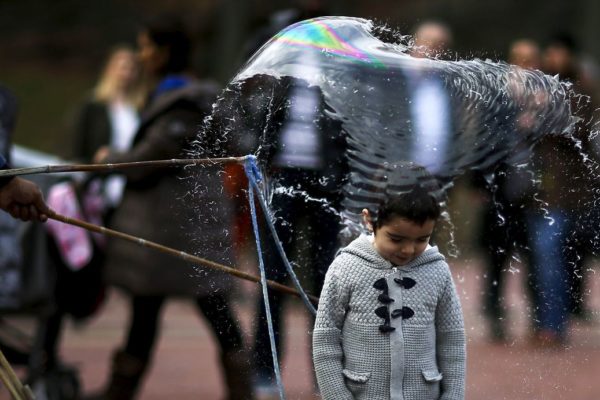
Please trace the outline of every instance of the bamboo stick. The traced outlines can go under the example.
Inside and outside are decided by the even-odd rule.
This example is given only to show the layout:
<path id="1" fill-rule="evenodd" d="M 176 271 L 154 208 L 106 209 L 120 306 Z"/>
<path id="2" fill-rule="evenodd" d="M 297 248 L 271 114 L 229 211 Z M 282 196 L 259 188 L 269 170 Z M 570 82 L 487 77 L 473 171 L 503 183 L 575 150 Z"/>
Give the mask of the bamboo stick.
<path id="1" fill-rule="evenodd" d="M 8 375 L 3 368 L 0 368 L 0 380 L 4 385 L 9 393 L 12 399 L 17 400 L 22 400 L 22 398 L 14 385 Z"/>
<path id="2" fill-rule="evenodd" d="M 94 164 L 50 165 L 45 166 L 0 170 L 0 178 L 5 177 L 51 173 L 80 172 L 104 172 L 117 171 L 121 169 L 147 167 L 168 167 L 198 165 L 214 165 L 232 163 L 242 164 L 252 156 L 211 158 L 197 159 L 182 159 L 156 160 L 124 163 Z M 134 242 L 146 247 L 149 247 L 185 260 L 247 280 L 260 283 L 260 277 L 220 264 L 140 238 L 83 221 L 68 217 L 52 212 L 48 217 L 52 219 L 88 230 Z M 300 293 L 295 289 L 271 280 L 267 280 L 268 286 L 279 291 L 301 297 Z M 309 295 L 310 300 L 317 304 L 319 298 Z"/>
<path id="3" fill-rule="evenodd" d="M 46 165 L 46 166 L 21 168 L 0 170 L 0 178 L 5 177 L 51 173 L 80 172 L 114 172 L 122 169 L 146 167 L 168 167 L 198 165 L 213 165 L 233 163 L 243 163 L 249 156 L 241 157 L 207 158 L 203 159 L 181 159 L 159 160 L 144 161 L 123 163 L 95 164 Z"/>
<path id="4" fill-rule="evenodd" d="M 48 218 L 72 225 L 94 232 L 99 233 L 133 242 L 145 247 L 149 247 L 162 252 L 211 269 L 219 271 L 247 280 L 260 283 L 260 277 L 245 272 L 178 250 L 138 237 L 97 225 L 51 212 L 48 216 Z M 267 285 L 276 290 L 299 297 L 300 293 L 296 289 L 271 280 L 267 280 Z M 318 304 L 318 298 L 308 294 L 309 299 L 315 304 Z"/>
<path id="5" fill-rule="evenodd" d="M 10 365 L 1 350 L 0 353 L 0 379 L 4 384 L 10 393 L 14 400 L 28 400 L 33 399 L 31 393 L 21 382 Z"/>

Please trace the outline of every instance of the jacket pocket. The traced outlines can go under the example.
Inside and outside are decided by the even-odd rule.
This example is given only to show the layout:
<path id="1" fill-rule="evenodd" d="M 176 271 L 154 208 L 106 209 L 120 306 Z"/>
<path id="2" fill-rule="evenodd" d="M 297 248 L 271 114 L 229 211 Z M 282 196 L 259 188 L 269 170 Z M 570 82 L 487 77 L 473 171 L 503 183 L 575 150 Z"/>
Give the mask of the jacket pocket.
<path id="1" fill-rule="evenodd" d="M 432 368 L 434 369 L 429 368 L 431 369 L 424 369 L 422 370 L 422 374 L 426 382 L 437 382 L 441 381 L 443 376 L 442 375 L 437 368 Z"/>
<path id="2" fill-rule="evenodd" d="M 347 369 L 343 369 L 342 372 L 345 377 L 349 380 L 358 383 L 366 383 L 369 379 L 371 375 L 370 371 L 365 373 L 352 371 Z"/>
<path id="3" fill-rule="evenodd" d="M 371 372 L 357 372 L 343 368 L 342 372 L 345 378 L 345 383 L 347 388 L 352 394 L 354 398 L 364 398 L 367 386 L 367 383 L 371 375 Z"/>

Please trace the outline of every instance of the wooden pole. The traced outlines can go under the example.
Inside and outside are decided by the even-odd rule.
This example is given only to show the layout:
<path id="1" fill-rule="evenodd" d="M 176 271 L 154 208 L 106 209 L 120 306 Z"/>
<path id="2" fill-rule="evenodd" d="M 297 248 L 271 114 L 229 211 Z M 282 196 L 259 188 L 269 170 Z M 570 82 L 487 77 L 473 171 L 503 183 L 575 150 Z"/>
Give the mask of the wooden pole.
<path id="1" fill-rule="evenodd" d="M 84 164 L 62 165 L 51 165 L 36 167 L 0 170 L 0 178 L 4 177 L 50 173 L 81 172 L 113 172 L 128 168 L 153 167 L 167 167 L 201 165 L 214 165 L 232 163 L 243 164 L 250 156 L 236 157 L 211 158 L 199 159 L 177 159 L 108 164 Z M 91 231 L 126 240 L 163 252 L 196 264 L 216 270 L 247 280 L 260 283 L 260 277 L 199 257 L 167 247 L 163 245 L 101 226 L 92 224 L 52 212 L 47 216 L 55 220 Z M 300 297 L 300 293 L 296 289 L 271 280 L 267 280 L 268 286 L 279 291 Z M 307 295 L 313 303 L 318 304 L 318 297 Z"/>
<path id="2" fill-rule="evenodd" d="M 0 178 L 7 177 L 25 175 L 32 175 L 46 173 L 86 172 L 115 172 L 124 169 L 146 167 L 169 167 L 199 165 L 213 165 L 233 163 L 243 163 L 249 156 L 241 157 L 208 158 L 204 159 L 181 159 L 157 160 L 108 164 L 83 164 L 61 165 L 50 165 L 38 167 L 32 167 L 0 170 Z"/>
<path id="3" fill-rule="evenodd" d="M 99 233 L 133 242 L 145 247 L 149 247 L 162 252 L 211 269 L 219 271 L 247 280 L 260 283 L 260 277 L 245 272 L 181 251 L 138 237 L 93 224 L 73 218 L 67 217 L 53 212 L 48 215 L 48 218 L 85 229 L 94 232 Z M 300 293 L 296 289 L 271 280 L 267 280 L 267 285 L 276 290 L 299 297 Z M 309 299 L 315 304 L 318 304 L 318 298 L 308 294 Z"/>
<path id="4" fill-rule="evenodd" d="M 34 397 L 31 391 L 28 387 L 23 385 L 8 362 L 1 350 L 0 352 L 0 379 L 6 387 L 10 394 L 13 400 L 33 400 Z"/>

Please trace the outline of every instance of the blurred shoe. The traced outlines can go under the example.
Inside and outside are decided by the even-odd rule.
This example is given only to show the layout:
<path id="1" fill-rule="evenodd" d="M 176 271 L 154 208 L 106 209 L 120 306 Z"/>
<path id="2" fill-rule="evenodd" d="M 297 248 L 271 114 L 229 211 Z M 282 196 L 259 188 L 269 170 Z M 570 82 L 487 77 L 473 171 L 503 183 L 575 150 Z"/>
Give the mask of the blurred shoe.
<path id="1" fill-rule="evenodd" d="M 255 400 L 279 400 L 279 392 L 277 386 L 269 383 L 262 383 L 254 385 L 254 392 Z"/>
<path id="2" fill-rule="evenodd" d="M 249 359 L 246 352 L 238 351 L 225 353 L 221 357 L 225 380 L 228 392 L 226 399 L 229 400 L 254 400 L 251 383 L 252 370 L 249 366 Z"/>
<path id="3" fill-rule="evenodd" d="M 80 398 L 83 400 L 131 400 L 135 398 L 143 376 L 148 365 L 147 360 L 142 360 L 124 351 L 118 350 L 113 354 L 112 370 L 109 383 L 107 389 L 101 392 L 83 396 Z"/>
<path id="4" fill-rule="evenodd" d="M 507 333 L 506 332 L 505 325 L 504 321 L 500 318 L 488 318 L 489 328 L 489 332 L 491 340 L 495 342 L 503 343 L 508 341 Z"/>
<path id="5" fill-rule="evenodd" d="M 253 380 L 253 388 L 255 400 L 279 400 L 279 391 L 277 386 L 275 377 L 270 375 L 267 371 L 258 369 L 255 373 Z"/>
<path id="6" fill-rule="evenodd" d="M 593 311 L 586 307 L 581 307 L 573 310 L 572 315 L 576 320 L 587 323 L 596 325 L 600 323 L 600 312 Z"/>

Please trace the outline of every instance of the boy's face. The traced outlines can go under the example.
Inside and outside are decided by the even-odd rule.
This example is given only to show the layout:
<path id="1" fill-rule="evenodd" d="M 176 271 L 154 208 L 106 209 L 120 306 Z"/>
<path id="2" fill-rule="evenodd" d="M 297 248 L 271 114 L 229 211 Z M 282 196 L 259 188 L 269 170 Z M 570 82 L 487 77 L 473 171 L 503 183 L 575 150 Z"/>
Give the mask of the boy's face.
<path id="1" fill-rule="evenodd" d="M 401 266 L 407 264 L 424 252 L 428 244 L 436 223 L 436 220 L 428 220 L 422 225 L 401 217 L 394 217 L 376 230 L 374 237 L 374 246 L 378 253 L 385 259 L 393 264 Z M 366 219 L 370 220 L 367 213 Z"/>

